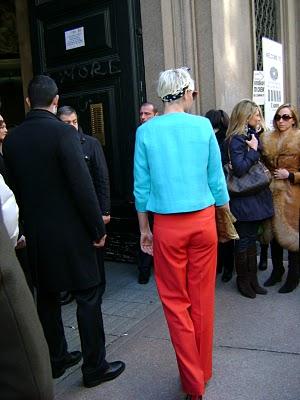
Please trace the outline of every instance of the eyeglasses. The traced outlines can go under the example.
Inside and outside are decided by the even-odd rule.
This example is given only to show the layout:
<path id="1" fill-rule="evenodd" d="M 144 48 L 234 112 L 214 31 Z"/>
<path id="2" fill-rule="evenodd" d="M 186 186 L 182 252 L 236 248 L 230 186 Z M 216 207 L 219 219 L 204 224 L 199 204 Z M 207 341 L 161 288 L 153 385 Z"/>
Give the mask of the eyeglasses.
<path id="1" fill-rule="evenodd" d="M 283 114 L 283 115 L 276 114 L 274 117 L 274 120 L 278 122 L 279 121 L 282 119 L 284 121 L 290 121 L 288 120 L 293 119 L 293 117 L 287 114 Z"/>

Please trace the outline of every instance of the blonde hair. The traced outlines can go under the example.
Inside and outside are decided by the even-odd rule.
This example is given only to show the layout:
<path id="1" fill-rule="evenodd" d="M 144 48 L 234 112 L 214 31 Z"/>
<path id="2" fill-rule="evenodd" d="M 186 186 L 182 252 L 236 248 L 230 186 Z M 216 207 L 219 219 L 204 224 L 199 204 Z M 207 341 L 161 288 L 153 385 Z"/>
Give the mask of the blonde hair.
<path id="1" fill-rule="evenodd" d="M 232 111 L 227 132 L 226 136 L 227 138 L 235 134 L 244 134 L 245 128 L 248 124 L 249 119 L 259 110 L 261 121 L 260 123 L 261 127 L 265 129 L 265 124 L 261 109 L 256 103 L 248 99 L 244 99 L 237 103 L 234 107 Z"/>
<path id="2" fill-rule="evenodd" d="M 179 67 L 181 68 L 167 70 L 160 73 L 157 89 L 157 93 L 160 98 L 164 101 L 175 101 L 181 97 L 187 89 L 193 91 L 195 87 L 194 82 L 189 73 L 187 68 L 183 67 Z"/>
<path id="3" fill-rule="evenodd" d="M 275 117 L 278 113 L 278 112 L 284 108 L 288 108 L 291 112 L 294 122 L 293 128 L 295 129 L 299 129 L 299 118 L 296 107 L 293 105 L 289 103 L 286 103 L 279 106 L 274 115 L 273 122 L 273 126 L 276 131 L 277 129 L 277 120 L 276 122 Z"/>

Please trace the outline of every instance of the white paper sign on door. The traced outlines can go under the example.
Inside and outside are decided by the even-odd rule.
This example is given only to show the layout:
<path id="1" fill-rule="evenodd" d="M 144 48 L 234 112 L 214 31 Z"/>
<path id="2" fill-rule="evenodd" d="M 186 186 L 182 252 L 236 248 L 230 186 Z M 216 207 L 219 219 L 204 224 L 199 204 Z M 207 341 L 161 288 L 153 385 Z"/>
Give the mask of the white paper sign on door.
<path id="1" fill-rule="evenodd" d="M 66 50 L 68 50 L 85 46 L 84 31 L 84 27 L 81 27 L 67 31 L 65 31 L 65 44 Z"/>

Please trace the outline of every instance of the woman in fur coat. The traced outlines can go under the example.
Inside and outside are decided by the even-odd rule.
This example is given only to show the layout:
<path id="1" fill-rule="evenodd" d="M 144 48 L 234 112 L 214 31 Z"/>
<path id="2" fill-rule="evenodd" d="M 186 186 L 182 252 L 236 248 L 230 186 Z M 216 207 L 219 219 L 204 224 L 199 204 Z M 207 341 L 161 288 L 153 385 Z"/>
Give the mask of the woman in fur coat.
<path id="1" fill-rule="evenodd" d="M 276 111 L 273 121 L 274 130 L 263 134 L 261 138 L 263 146 L 263 155 L 265 163 L 271 171 L 273 176 L 272 182 L 270 186 L 272 193 L 275 212 L 271 225 L 272 229 L 271 253 L 273 268 L 271 275 L 268 280 L 264 283 L 264 286 L 272 286 L 281 281 L 284 272 L 283 261 L 283 249 L 288 249 L 288 274 L 285 284 L 279 289 L 279 293 L 287 293 L 293 291 L 297 286 L 299 282 L 299 219 L 300 197 L 300 138 L 299 121 L 296 108 L 289 104 L 283 104 Z"/>

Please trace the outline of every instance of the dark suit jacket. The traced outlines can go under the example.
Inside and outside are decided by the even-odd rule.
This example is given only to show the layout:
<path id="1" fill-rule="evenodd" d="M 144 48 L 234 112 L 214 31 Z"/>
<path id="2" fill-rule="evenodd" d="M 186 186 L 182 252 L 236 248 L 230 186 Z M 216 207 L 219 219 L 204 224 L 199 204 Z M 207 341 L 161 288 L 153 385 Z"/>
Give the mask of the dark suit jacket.
<path id="1" fill-rule="evenodd" d="M 53 400 L 53 385 L 48 348 L 32 297 L 25 280 L 24 275 L 16 258 L 15 253 L 4 226 L 0 211 L 0 327 L 0 398 L 14 400 Z"/>
<path id="2" fill-rule="evenodd" d="M 81 132 L 78 132 L 84 155 L 86 161 L 93 181 L 100 207 L 103 215 L 110 215 L 110 189 L 108 169 L 107 166 L 103 150 L 101 145 L 97 139 L 91 136 L 85 134 Z"/>
<path id="3" fill-rule="evenodd" d="M 105 231 L 100 209 L 91 177 L 83 157 L 80 143 L 74 132 L 74 128 L 62 122 L 53 114 L 44 110 L 33 110 L 28 113 L 24 122 L 9 133 L 3 145 L 3 152 L 5 163 L 22 215 L 27 243 L 30 264 L 33 269 L 33 278 L 36 285 L 46 291 L 80 290 L 97 285 L 100 281 L 96 258 L 96 251 L 91 242 L 103 236 Z"/>

